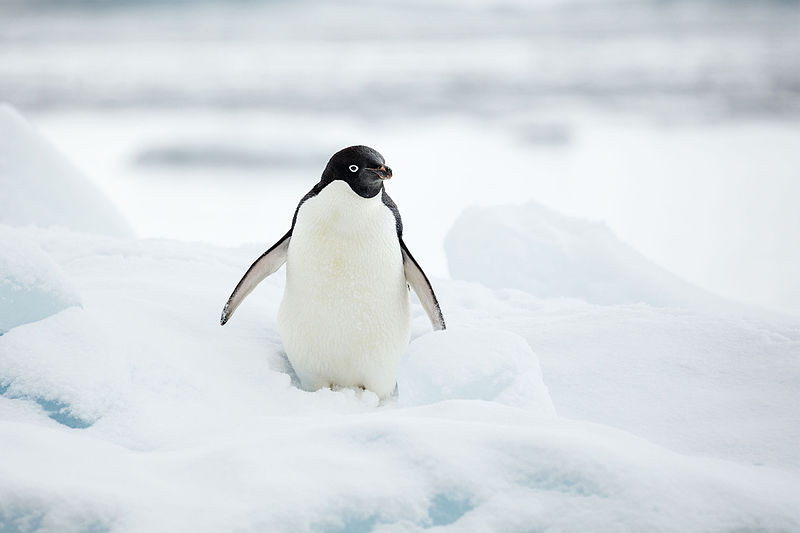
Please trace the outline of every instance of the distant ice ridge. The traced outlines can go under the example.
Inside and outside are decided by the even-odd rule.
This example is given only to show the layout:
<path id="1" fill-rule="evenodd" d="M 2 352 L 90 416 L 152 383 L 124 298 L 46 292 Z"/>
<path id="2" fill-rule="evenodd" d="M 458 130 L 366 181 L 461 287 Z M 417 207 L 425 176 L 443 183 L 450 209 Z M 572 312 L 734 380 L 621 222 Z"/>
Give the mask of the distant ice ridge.
<path id="1" fill-rule="evenodd" d="M 522 205 L 509 205 L 486 207 L 470 207 L 460 216 L 446 237 L 445 244 L 450 272 L 453 278 L 475 281 L 493 289 L 514 288 L 545 298 L 559 297 L 574 298 L 601 305 L 639 303 L 662 307 L 678 307 L 714 311 L 728 310 L 734 305 L 685 281 L 649 260 L 635 249 L 621 241 L 605 224 L 562 215 L 532 201 Z"/>
<path id="2" fill-rule="evenodd" d="M 61 226 L 79 231 L 119 236 L 127 236 L 133 234 L 131 228 L 101 190 L 85 177 L 54 148 L 11 106 L 0 102 L 0 224 L 15 226 L 35 225 L 40 227 Z"/>

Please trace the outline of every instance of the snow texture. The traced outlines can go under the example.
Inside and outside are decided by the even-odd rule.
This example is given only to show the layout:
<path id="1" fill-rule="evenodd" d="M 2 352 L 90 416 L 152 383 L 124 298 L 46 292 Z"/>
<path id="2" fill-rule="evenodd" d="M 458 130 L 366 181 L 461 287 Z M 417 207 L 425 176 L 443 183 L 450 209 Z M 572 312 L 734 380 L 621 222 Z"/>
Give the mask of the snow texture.
<path id="1" fill-rule="evenodd" d="M 0 103 L 0 224 L 15 226 L 63 226 L 74 230 L 108 235 L 125 236 L 131 234 L 131 228 L 102 192 L 76 169 L 59 153 L 11 106 Z"/>
<path id="2" fill-rule="evenodd" d="M 720 310 L 731 305 L 688 283 L 650 261 L 636 250 L 618 239 L 605 224 L 564 216 L 532 201 L 523 205 L 511 206 L 471 207 L 460 216 L 448 234 L 445 243 L 451 275 L 455 278 L 479 282 L 490 288 L 516 288 L 541 297 L 572 297 L 599 304 L 645 303 L 656 306 L 670 306 L 714 310 Z"/>
<path id="3" fill-rule="evenodd" d="M 263 281 L 224 329 L 218 326 L 219 310 L 244 269 L 264 248 L 260 245 L 234 249 L 166 240 L 137 240 L 51 226 L 44 214 L 32 209 L 32 227 L 0 228 L 2 283 L 24 289 L 20 302 L 61 302 L 51 307 L 37 305 L 27 324 L 3 301 L 2 316 L 16 322 L 0 338 L 0 531 L 312 531 L 316 532 L 459 531 L 795 531 L 800 529 L 800 407 L 800 326 L 795 320 L 742 314 L 736 308 L 720 314 L 695 303 L 705 299 L 614 239 L 606 229 L 531 207 L 468 211 L 447 239 L 451 264 L 480 278 L 491 260 L 497 278 L 520 284 L 533 275 L 529 291 L 492 289 L 473 282 L 432 279 L 451 329 L 433 333 L 421 305 L 412 306 L 412 341 L 400 365 L 397 398 L 381 401 L 372 391 L 300 389 L 275 328 L 285 277 L 282 270 Z M 671 286 L 679 299 L 666 299 Z"/>
<path id="4" fill-rule="evenodd" d="M 420 305 L 414 308 L 414 339 L 401 365 L 399 399 L 381 403 L 373 393 L 348 390 L 308 392 L 296 388 L 274 325 L 284 281 L 280 272 L 263 282 L 224 329 L 216 325 L 219 306 L 259 247 L 229 249 L 167 241 L 128 241 L 52 229 L 27 229 L 24 233 L 62 266 L 82 294 L 84 304 L 8 332 L 0 338 L 0 523 L 10 531 L 220 531 L 419 531 L 430 528 L 458 531 L 592 530 L 605 531 L 796 530 L 800 525 L 797 443 L 798 327 L 696 315 L 642 305 L 600 306 L 564 299 L 541 299 L 515 291 L 495 292 L 475 284 L 434 279 L 452 329 L 434 334 Z"/>
<path id="5" fill-rule="evenodd" d="M 537 358 L 524 339 L 517 335 L 499 330 L 453 328 L 422 336 L 415 340 L 410 347 L 398 378 L 398 384 L 402 393 L 400 399 L 401 404 L 415 405 L 433 403 L 446 400 L 475 400 L 492 401 L 512 406 L 530 409 L 542 415 L 555 415 L 554 409 L 546 387 L 543 382 Z"/>
<path id="6" fill-rule="evenodd" d="M 13 228 L 0 225 L 0 304 L 0 335 L 18 325 L 39 320 L 66 308 L 80 303 L 79 298 L 60 267 L 34 242 L 30 241 Z"/>

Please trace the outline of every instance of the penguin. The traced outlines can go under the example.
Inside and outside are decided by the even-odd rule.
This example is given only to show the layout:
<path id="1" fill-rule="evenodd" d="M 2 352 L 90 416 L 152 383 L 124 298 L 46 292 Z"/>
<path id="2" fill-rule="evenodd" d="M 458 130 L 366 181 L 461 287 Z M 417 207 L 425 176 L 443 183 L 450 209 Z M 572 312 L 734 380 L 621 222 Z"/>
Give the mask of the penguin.
<path id="1" fill-rule="evenodd" d="M 318 183 L 301 199 L 295 211 L 289 231 L 252 264 L 233 291 L 223 309 L 220 324 L 225 325 L 243 300 L 259 283 L 286 263 L 286 281 L 277 321 L 278 331 L 288 358 L 303 389 L 340 388 L 368 389 L 384 400 L 395 392 L 398 365 L 410 339 L 411 323 L 409 289 L 415 290 L 434 330 L 444 330 L 446 325 L 439 303 L 428 278 L 403 241 L 403 225 L 398 208 L 385 190 L 384 182 L 393 176 L 380 152 L 366 146 L 352 146 L 335 153 L 329 160 Z"/>

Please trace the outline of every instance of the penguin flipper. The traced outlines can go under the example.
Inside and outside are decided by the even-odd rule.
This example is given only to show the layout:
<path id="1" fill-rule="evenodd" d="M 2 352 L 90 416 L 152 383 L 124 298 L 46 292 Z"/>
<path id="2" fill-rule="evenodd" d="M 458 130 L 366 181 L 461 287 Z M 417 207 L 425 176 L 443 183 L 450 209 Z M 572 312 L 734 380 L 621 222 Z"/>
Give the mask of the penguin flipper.
<path id="1" fill-rule="evenodd" d="M 404 271 L 406 280 L 417 295 L 432 325 L 434 330 L 442 330 L 446 329 L 445 321 L 438 301 L 431 285 L 427 277 L 406 246 L 401 237 L 400 242 L 402 253 Z"/>
<path id="2" fill-rule="evenodd" d="M 250 267 L 239 282 L 226 303 L 221 314 L 220 324 L 225 325 L 244 298 L 252 292 L 258 284 L 281 267 L 286 261 L 292 231 L 290 230 L 278 241 L 256 260 Z"/>

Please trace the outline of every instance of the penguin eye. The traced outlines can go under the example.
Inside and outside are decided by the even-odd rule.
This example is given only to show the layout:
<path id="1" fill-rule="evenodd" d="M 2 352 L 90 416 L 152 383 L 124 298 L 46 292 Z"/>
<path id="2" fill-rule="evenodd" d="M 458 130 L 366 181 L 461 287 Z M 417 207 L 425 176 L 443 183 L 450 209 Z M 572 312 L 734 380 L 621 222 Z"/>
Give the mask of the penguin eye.
<path id="1" fill-rule="evenodd" d="M 359 169 L 359 167 L 353 164 L 349 166 L 349 170 L 354 173 L 358 171 Z"/>

